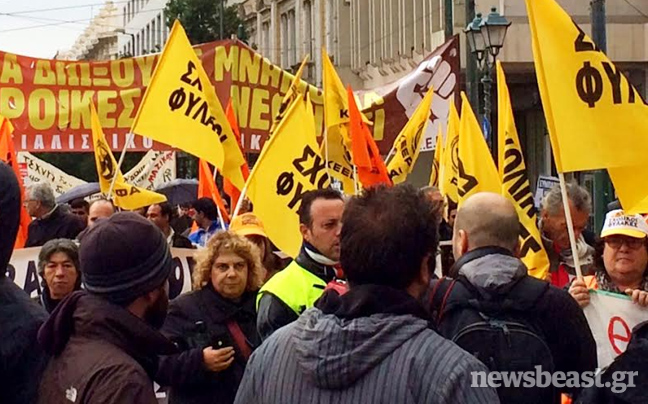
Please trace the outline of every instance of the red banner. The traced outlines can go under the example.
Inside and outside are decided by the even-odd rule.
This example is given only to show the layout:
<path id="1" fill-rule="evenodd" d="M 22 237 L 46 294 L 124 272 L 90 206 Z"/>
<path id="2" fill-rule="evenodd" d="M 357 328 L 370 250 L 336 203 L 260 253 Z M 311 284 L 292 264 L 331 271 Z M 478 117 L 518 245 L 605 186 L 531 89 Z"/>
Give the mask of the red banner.
<path id="1" fill-rule="evenodd" d="M 14 140 L 17 151 L 43 152 L 89 152 L 93 150 L 90 125 L 90 100 L 94 101 L 108 142 L 113 150 L 122 150 L 146 87 L 151 77 L 159 55 L 154 55 L 110 61 L 66 61 L 38 59 L 0 52 L 0 114 L 10 119 L 15 127 Z M 266 139 L 274 116 L 278 113 L 281 100 L 294 76 L 280 69 L 239 41 L 228 40 L 199 45 L 196 49 L 223 105 L 232 99 L 236 112 L 244 146 L 247 152 L 258 152 Z M 383 154 L 387 152 L 408 118 L 408 107 L 424 94 L 421 86 L 434 85 L 434 68 L 443 70 L 444 83 L 442 99 L 454 100 L 459 69 L 458 41 L 454 38 L 423 61 L 420 68 L 392 85 L 370 91 L 359 92 L 361 106 L 374 124 L 371 129 Z M 133 136 L 128 145 L 128 151 L 168 150 L 169 147 L 139 136 Z M 318 128 L 323 128 L 323 110 L 321 90 L 311 86 L 310 91 Z M 445 124 L 446 116 L 443 111 L 435 116 Z"/>

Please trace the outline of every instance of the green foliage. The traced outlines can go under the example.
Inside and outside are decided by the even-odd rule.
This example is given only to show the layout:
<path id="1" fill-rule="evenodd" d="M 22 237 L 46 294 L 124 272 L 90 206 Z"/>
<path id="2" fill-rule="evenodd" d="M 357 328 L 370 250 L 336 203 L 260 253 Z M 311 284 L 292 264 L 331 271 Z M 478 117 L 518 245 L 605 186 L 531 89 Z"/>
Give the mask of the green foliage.
<path id="1" fill-rule="evenodd" d="M 221 5 L 219 0 L 170 0 L 167 4 L 164 13 L 166 17 L 166 24 L 170 29 L 173 25 L 174 21 L 178 19 L 184 28 L 192 44 L 199 44 L 213 41 L 215 40 L 228 38 L 237 33 L 237 28 L 242 22 L 238 16 L 237 10 L 237 6 L 224 7 L 223 29 L 224 33 L 224 38 L 220 38 L 220 11 Z"/>
<path id="2" fill-rule="evenodd" d="M 53 165 L 68 174 L 88 182 L 97 182 L 98 178 L 96 169 L 94 153 L 60 153 L 32 153 L 37 157 Z M 145 153 L 143 152 L 127 152 L 121 168 L 122 173 L 125 173 L 131 169 L 141 160 Z M 114 152 L 115 159 L 119 161 L 120 152 Z"/>

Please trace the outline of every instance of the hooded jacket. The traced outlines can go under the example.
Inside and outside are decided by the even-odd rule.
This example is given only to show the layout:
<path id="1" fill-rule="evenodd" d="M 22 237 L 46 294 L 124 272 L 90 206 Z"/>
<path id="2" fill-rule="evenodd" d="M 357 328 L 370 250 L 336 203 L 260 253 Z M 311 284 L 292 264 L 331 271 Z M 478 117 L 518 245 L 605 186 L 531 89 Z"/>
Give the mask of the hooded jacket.
<path id="1" fill-rule="evenodd" d="M 304 312 L 297 321 L 277 331 L 256 350 L 250 360 L 236 398 L 236 404 L 249 404 L 334 403 L 339 404 L 390 403 L 499 403 L 495 390 L 488 388 L 471 388 L 471 372 L 487 371 L 485 366 L 468 354 L 430 329 L 424 309 L 416 300 L 403 291 L 376 285 L 353 286 L 343 297 L 328 291 L 316 306 Z"/>
<path id="2" fill-rule="evenodd" d="M 259 303 L 257 321 L 257 328 L 259 333 L 264 340 L 270 336 L 276 330 L 296 320 L 298 316 L 293 309 L 292 309 L 278 297 L 268 292 L 261 292 L 262 294 Z M 320 278 L 323 282 L 327 284 L 335 278 L 335 269 L 330 265 L 319 262 L 314 257 L 324 257 L 313 246 L 304 241 L 299 254 L 295 259 L 295 263 L 305 270 Z M 274 282 L 281 282 L 273 277 L 268 281 L 268 285 Z"/>
<path id="3" fill-rule="evenodd" d="M 576 302 L 566 291 L 547 284 L 547 290 L 537 301 L 534 307 L 528 311 L 528 321 L 540 330 L 552 354 L 556 371 L 567 372 L 574 371 L 578 372 L 593 371 L 597 364 L 596 344 L 584 314 Z M 521 261 L 512 255 L 510 251 L 497 247 L 486 247 L 473 250 L 458 259 L 451 271 L 453 275 L 463 276 L 475 287 L 498 293 L 504 293 L 522 278 L 528 277 L 527 269 Z M 431 312 L 438 311 L 440 307 L 430 307 Z M 575 389 L 565 389 L 569 393 L 576 393 Z M 433 281 L 430 288 L 434 289 L 437 281 Z M 454 299 L 451 291 L 447 301 Z M 442 322 L 439 329 L 443 332 L 444 328 Z M 539 280 L 533 280 L 537 282 L 546 282 Z"/>
<path id="4" fill-rule="evenodd" d="M 71 294 L 60 303 L 40 330 L 38 338 L 45 351 L 53 356 L 48 365 L 41 382 L 38 402 L 44 404 L 64 404 L 124 403 L 157 404 L 152 381 L 157 369 L 158 355 L 168 355 L 176 352 L 175 346 L 157 331 L 125 309 L 84 291 L 79 291 Z"/>
<path id="5" fill-rule="evenodd" d="M 35 402 L 39 379 L 46 363 L 47 358 L 36 342 L 37 331 L 48 315 L 40 306 L 30 300 L 26 293 L 15 284 L 12 279 L 6 276 L 8 265 L 13 249 L 19 225 L 21 197 L 19 186 L 14 173 L 7 165 L 0 161 L 0 352 L 0 404 L 31 404 Z"/>

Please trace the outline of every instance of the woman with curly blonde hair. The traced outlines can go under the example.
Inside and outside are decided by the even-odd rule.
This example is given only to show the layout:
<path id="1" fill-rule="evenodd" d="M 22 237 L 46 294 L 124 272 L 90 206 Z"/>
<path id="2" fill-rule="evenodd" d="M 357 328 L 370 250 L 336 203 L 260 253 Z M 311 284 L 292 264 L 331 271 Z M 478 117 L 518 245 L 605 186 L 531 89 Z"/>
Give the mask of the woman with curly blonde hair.
<path id="1" fill-rule="evenodd" d="M 256 311 L 255 298 L 263 278 L 263 269 L 258 248 L 245 238 L 230 231 L 222 231 L 210 238 L 205 249 L 197 254 L 197 262 L 193 272 L 193 291 L 179 297 L 171 302 L 167 318 L 161 331 L 184 352 L 161 359 L 156 382 L 171 387 L 169 403 L 233 403 L 250 354 L 260 343 L 256 328 Z"/>

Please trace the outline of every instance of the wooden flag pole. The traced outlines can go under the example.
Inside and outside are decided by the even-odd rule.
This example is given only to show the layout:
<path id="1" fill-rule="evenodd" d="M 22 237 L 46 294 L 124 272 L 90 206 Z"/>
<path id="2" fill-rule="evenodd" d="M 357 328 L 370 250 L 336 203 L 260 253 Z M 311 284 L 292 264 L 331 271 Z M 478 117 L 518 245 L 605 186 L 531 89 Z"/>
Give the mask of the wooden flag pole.
<path id="1" fill-rule="evenodd" d="M 113 177 L 111 182 L 107 196 L 107 200 L 111 200 L 112 193 L 114 189 L 114 187 L 118 173 L 120 173 L 121 168 L 129 142 L 135 137 L 134 133 L 128 133 L 125 138 L 125 144 L 121 154 Z"/>
<path id="2" fill-rule="evenodd" d="M 574 262 L 574 266 L 576 274 L 579 279 L 583 278 L 577 247 L 569 203 L 566 184 L 563 172 L 558 173 L 559 178 L 562 197 L 565 215 L 566 218 L 570 244 L 572 250 L 572 254 Z"/>

